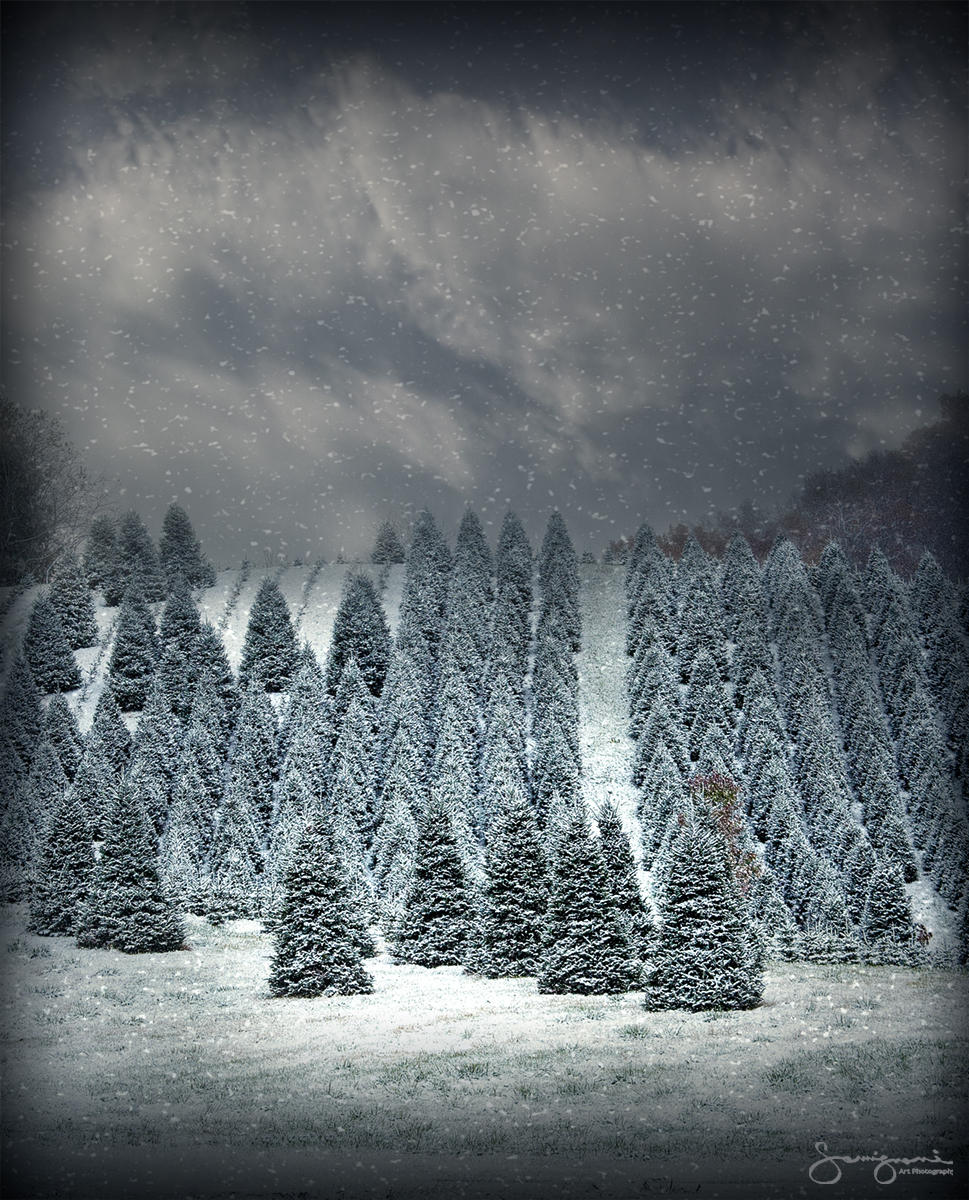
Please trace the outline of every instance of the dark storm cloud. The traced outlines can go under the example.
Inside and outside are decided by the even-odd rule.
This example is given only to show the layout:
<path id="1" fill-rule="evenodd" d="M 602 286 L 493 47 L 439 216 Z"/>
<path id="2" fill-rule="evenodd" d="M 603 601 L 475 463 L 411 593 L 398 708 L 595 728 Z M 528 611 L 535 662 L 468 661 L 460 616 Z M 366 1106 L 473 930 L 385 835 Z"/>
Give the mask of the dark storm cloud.
<path id="1" fill-rule="evenodd" d="M 181 497 L 216 556 L 231 558 L 265 545 L 299 551 L 365 550 L 377 519 L 427 502 L 452 526 L 466 498 L 495 520 L 510 502 L 531 517 L 535 534 L 552 504 L 562 507 L 578 541 L 596 546 L 646 517 L 659 525 L 753 498 L 784 497 L 804 472 L 898 440 L 932 413 L 936 394 L 961 385 L 965 281 L 965 114 L 945 29 L 901 38 L 898 7 L 785 10 L 785 19 L 756 6 L 656 6 L 650 25 L 616 8 L 602 26 L 584 6 L 536 7 L 518 39 L 504 5 L 505 54 L 470 9 L 424 41 L 402 19 L 409 6 L 385 6 L 385 37 L 363 36 L 345 8 L 316 57 L 293 9 L 273 28 L 265 7 L 227 10 L 240 18 L 226 39 L 226 9 L 137 8 L 137 21 L 91 7 L 95 30 L 46 67 L 59 85 L 42 106 L 50 143 L 35 162 L 8 137 L 27 180 L 7 201 L 6 371 L 12 394 L 59 411 L 94 465 L 118 474 L 128 502 L 150 509 Z M 635 58 L 623 44 L 624 21 L 636 35 L 653 56 Z M 696 14 L 715 15 L 718 29 L 704 29 Z"/>

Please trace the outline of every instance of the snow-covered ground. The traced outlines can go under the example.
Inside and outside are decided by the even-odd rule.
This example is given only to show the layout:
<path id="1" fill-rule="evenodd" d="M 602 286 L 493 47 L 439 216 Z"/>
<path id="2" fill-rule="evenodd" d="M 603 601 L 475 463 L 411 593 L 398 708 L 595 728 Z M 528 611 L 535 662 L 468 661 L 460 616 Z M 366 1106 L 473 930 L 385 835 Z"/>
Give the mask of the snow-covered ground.
<path id="1" fill-rule="evenodd" d="M 769 966 L 763 1007 L 744 1013 L 646 1013 L 637 992 L 615 997 L 539 996 L 534 979 L 483 980 L 454 969 L 394 965 L 384 952 L 367 963 L 376 983 L 373 996 L 304 1000 L 271 999 L 266 984 L 271 939 L 253 922 L 233 922 L 218 930 L 190 917 L 187 950 L 161 956 L 78 950 L 69 939 L 27 936 L 22 906 L 9 906 L 0 921 L 5 1040 L 3 1067 L 5 1196 L 375 1196 L 636 1197 L 650 1191 L 748 1197 L 798 1195 L 822 1139 L 833 1154 L 941 1157 L 953 1161 L 963 1188 L 966 1168 L 965 1019 L 969 1005 L 969 976 L 949 972 L 779 964 Z M 870 1164 L 843 1167 L 852 1197 L 876 1192 Z M 946 1196 L 939 1179 L 934 1190 L 900 1183 L 893 1196 Z"/>

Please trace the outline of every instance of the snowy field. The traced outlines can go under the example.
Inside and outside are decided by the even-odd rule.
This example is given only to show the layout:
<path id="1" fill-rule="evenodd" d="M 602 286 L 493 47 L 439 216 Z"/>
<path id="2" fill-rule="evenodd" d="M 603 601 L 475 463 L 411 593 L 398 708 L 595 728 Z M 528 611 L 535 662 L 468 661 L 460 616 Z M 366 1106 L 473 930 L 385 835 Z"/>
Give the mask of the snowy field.
<path id="1" fill-rule="evenodd" d="M 166 955 L 127 956 L 113 951 L 79 951 L 69 939 L 27 936 L 22 905 L 5 908 L 0 933 L 7 1043 L 4 1062 L 4 1197 L 295 1197 L 635 1197 L 656 1193 L 738 1197 L 814 1195 L 808 1174 L 823 1140 L 830 1154 L 952 1159 L 954 1176 L 900 1177 L 891 1190 L 874 1183 L 872 1164 L 842 1164 L 843 1184 L 821 1190 L 823 1196 L 964 1196 L 966 1184 L 965 1022 L 969 976 L 941 971 L 770 964 L 763 1006 L 745 1013 L 646 1013 L 637 992 L 610 998 L 538 995 L 535 980 L 481 980 L 454 968 L 397 967 L 383 954 L 367 963 L 375 978 L 375 995 L 311 1000 L 271 999 L 266 984 L 271 939 L 253 922 L 234 922 L 219 930 L 190 917 L 187 950 Z"/>

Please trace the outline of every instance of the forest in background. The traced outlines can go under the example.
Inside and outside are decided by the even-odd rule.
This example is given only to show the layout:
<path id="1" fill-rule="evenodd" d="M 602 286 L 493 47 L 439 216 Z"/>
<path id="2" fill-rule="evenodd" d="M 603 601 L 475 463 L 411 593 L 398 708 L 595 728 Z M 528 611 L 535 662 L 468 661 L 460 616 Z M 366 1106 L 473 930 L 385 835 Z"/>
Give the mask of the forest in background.
<path id="1" fill-rule="evenodd" d="M 749 498 L 736 510 L 719 512 L 713 519 L 692 525 L 676 523 L 658 535 L 658 543 L 666 553 L 678 558 L 691 533 L 706 551 L 721 557 L 734 533 L 742 533 L 761 562 L 779 536 L 790 538 L 808 563 L 815 563 L 830 540 L 838 543 L 854 566 L 863 567 L 876 545 L 896 571 L 907 578 L 913 574 L 923 554 L 929 550 L 952 579 L 965 579 L 969 554 L 969 440 L 969 392 L 940 396 L 938 420 L 913 432 L 898 450 L 874 451 L 839 468 L 817 470 L 808 475 L 786 506 L 779 510 L 765 509 Z M 635 537 L 631 535 L 611 542 L 604 553 L 607 560 L 624 562 Z"/>

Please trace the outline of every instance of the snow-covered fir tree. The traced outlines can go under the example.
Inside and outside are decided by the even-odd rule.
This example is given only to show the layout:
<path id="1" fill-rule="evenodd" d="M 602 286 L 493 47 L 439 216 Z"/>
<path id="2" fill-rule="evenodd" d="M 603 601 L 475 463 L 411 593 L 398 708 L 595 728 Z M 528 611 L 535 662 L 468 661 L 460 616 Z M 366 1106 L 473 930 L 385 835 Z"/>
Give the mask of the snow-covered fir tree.
<path id="1" fill-rule="evenodd" d="M 98 858 L 92 878 L 90 890 L 80 912 L 77 928 L 78 945 L 89 948 L 112 948 L 127 953 L 165 952 L 179 949 L 184 944 L 185 934 L 181 919 L 162 883 L 157 863 L 157 844 L 154 833 L 131 788 L 123 782 L 116 782 L 113 787 Z"/>
<path id="2" fill-rule="evenodd" d="M 473 939 L 473 952 L 468 967 L 489 977 L 535 975 L 538 971 L 549 885 L 546 856 L 533 805 L 520 793 L 511 792 L 498 810 L 490 827 L 485 859 L 484 880 Z"/>
<path id="3" fill-rule="evenodd" d="M 368 689 L 375 698 L 382 693 L 390 659 L 391 641 L 387 622 L 373 580 L 363 571 L 350 571 L 346 577 L 340 602 L 334 622 L 325 670 L 325 686 L 330 695 L 335 695 L 348 660 L 353 658 Z"/>
<path id="4" fill-rule="evenodd" d="M 250 814 L 256 825 L 260 842 L 265 839 L 272 817 L 275 787 L 280 775 L 277 740 L 278 732 L 275 710 L 263 685 L 261 675 L 256 674 L 249 685 L 243 700 L 227 770 L 227 791 L 231 791 L 240 807 Z"/>
<path id="5" fill-rule="evenodd" d="M 34 602 L 22 647 L 22 652 L 29 666 L 36 686 L 43 693 L 71 691 L 81 686 L 81 676 L 70 643 L 64 631 L 58 611 L 47 596 L 41 596 Z"/>
<path id="6" fill-rule="evenodd" d="M 373 991 L 373 980 L 363 965 L 355 936 L 351 895 L 332 820 L 317 810 L 294 847 L 285 876 L 283 899 L 275 922 L 274 945 L 269 977 L 269 990 L 273 996 L 302 996 L 367 994 Z"/>
<path id="7" fill-rule="evenodd" d="M 402 904 L 402 914 L 389 937 L 396 960 L 429 967 L 462 964 L 467 952 L 473 917 L 473 900 L 465 873 L 463 862 L 447 808 L 429 806 L 418 820 L 411 880 Z"/>
<path id="8" fill-rule="evenodd" d="M 133 583 L 126 591 L 122 601 L 116 634 L 108 667 L 108 675 L 114 697 L 121 712 L 139 711 L 143 709 L 154 678 L 159 650 L 154 617 L 137 584 Z"/>
<path id="9" fill-rule="evenodd" d="M 371 562 L 375 564 L 403 564 L 407 555 L 398 530 L 392 521 L 385 521 L 378 527 L 371 555 Z"/>
<path id="10" fill-rule="evenodd" d="M 26 776 L 42 733 L 44 722 L 44 711 L 40 695 L 27 660 L 21 652 L 15 660 L 7 678 L 0 705 L 0 764 L 4 769 L 6 779 L 12 782 Z"/>
<path id="11" fill-rule="evenodd" d="M 187 513 L 178 503 L 172 503 L 165 512 L 159 544 L 159 557 L 167 588 L 170 592 L 179 576 L 192 588 L 207 588 L 215 585 L 215 572 L 210 562 L 206 559 Z"/>
<path id="12" fill-rule="evenodd" d="M 509 686 L 519 689 L 525 674 L 531 637 L 530 618 L 532 603 L 532 552 L 521 521 L 513 511 L 509 511 L 503 520 L 495 552 L 495 595 L 492 620 L 492 642 L 489 654 L 488 681 L 500 663 L 506 670 Z"/>
<path id="13" fill-rule="evenodd" d="M 74 713 L 61 693 L 57 693 L 51 697 L 44 718 L 43 735 L 50 743 L 56 753 L 62 769 L 69 781 L 73 780 L 83 755 L 84 745 Z"/>
<path id="14" fill-rule="evenodd" d="M 105 514 L 98 517 L 93 521 L 85 547 L 82 563 L 82 568 L 90 588 L 103 591 L 115 570 L 115 565 L 120 553 L 116 520 Z"/>
<path id="15" fill-rule="evenodd" d="M 132 739 L 119 710 L 110 681 L 106 680 L 96 705 L 91 727 L 86 737 L 86 750 L 93 750 L 100 755 L 110 770 L 120 777 L 127 771 L 132 747 Z"/>
<path id="16" fill-rule="evenodd" d="M 261 583 L 250 611 L 238 674 L 239 687 L 244 693 L 252 679 L 258 678 L 267 692 L 279 692 L 287 689 L 298 664 L 298 648 L 289 610 L 278 584 L 272 577 L 265 577 Z"/>
<path id="17" fill-rule="evenodd" d="M 860 929 L 868 961 L 915 964 L 921 957 L 915 938 L 915 927 L 910 905 L 900 868 L 890 861 L 882 860 L 875 865 L 860 922 Z"/>
<path id="18" fill-rule="evenodd" d="M 593 836 L 584 803 L 580 801 L 571 805 L 556 844 L 551 876 L 548 904 L 542 932 L 542 948 L 538 972 L 538 991 L 548 993 L 610 994 L 626 991 L 639 986 L 638 965 L 612 895 L 610 883 L 599 840 Z"/>
<path id="19" fill-rule="evenodd" d="M 81 564 L 74 552 L 66 552 L 57 559 L 52 572 L 49 599 L 59 616 L 64 633 L 72 650 L 97 646 L 99 633 L 92 596 Z"/>
<path id="20" fill-rule="evenodd" d="M 96 862 L 87 808 L 72 787 L 64 787 L 53 796 L 44 818 L 32 867 L 28 894 L 29 904 L 28 931 L 44 935 L 73 935 L 77 933 L 79 916 L 90 890 Z"/>
<path id="21" fill-rule="evenodd" d="M 723 840 L 710 820 L 689 805 L 682 812 L 678 828 L 668 847 L 658 899 L 660 934 L 647 972 L 645 1006 L 649 1009 L 746 1009 L 759 1003 L 763 990 L 763 975 L 757 970 L 756 951 L 749 929 L 749 914 L 733 873 Z"/>
<path id="22" fill-rule="evenodd" d="M 158 633 L 159 650 L 157 672 L 164 685 L 173 711 L 183 721 L 187 718 L 192 706 L 196 687 L 204 664 L 200 652 L 201 622 L 198 610 L 184 577 L 178 574 L 171 583 L 167 600 L 161 616 Z"/>
<path id="23" fill-rule="evenodd" d="M 135 510 L 130 510 L 122 516 L 118 529 L 117 552 L 101 582 L 101 586 L 106 605 L 113 606 L 120 604 L 128 587 L 132 585 L 137 586 L 148 603 L 154 603 L 165 598 L 165 582 L 155 545 L 140 515 Z"/>
<path id="24" fill-rule="evenodd" d="M 609 893 L 628 939 L 632 957 L 641 961 L 648 957 L 654 943 L 654 931 L 652 919 L 640 891 L 631 845 L 614 802 L 607 800 L 600 805 L 596 814 L 601 850 L 605 866 Z"/>
<path id="25" fill-rule="evenodd" d="M 57 755 L 50 742 L 42 738 L 37 747 L 26 775 L 16 783 L 0 817 L 0 897 L 7 901 L 22 900 L 27 893 L 39 837 L 49 812 L 56 806 L 68 785 Z"/>

